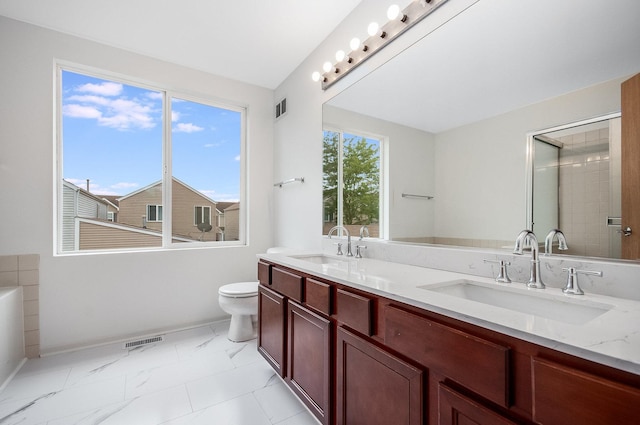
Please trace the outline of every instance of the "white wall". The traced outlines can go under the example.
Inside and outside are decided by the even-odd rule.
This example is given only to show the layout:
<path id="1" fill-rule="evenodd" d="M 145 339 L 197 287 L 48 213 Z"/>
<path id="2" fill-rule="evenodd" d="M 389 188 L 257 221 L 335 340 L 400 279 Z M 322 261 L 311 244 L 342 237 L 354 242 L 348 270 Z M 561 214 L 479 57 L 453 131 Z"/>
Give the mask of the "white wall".
<path id="1" fill-rule="evenodd" d="M 0 254 L 40 254 L 40 295 L 41 347 L 44 352 L 150 332 L 156 329 L 174 328 L 226 317 L 217 303 L 217 290 L 223 283 L 256 279 L 256 253 L 263 252 L 273 243 L 271 215 L 273 170 L 273 91 L 233 81 L 0 17 L 0 94 L 2 98 L 0 134 Z M 249 246 L 242 247 L 54 257 L 54 134 L 54 59 L 59 59 L 160 84 L 168 88 L 229 101 L 246 106 L 248 111 L 249 175 Z"/>
<path id="2" fill-rule="evenodd" d="M 526 137 L 528 133 L 619 111 L 620 107 L 620 83 L 626 78 L 621 78 L 581 90 L 550 100 L 525 107 L 499 116 L 442 133 L 436 134 L 436 222 L 437 236 L 482 239 L 512 240 L 526 225 L 526 157 Z M 470 179 L 475 184 L 469 185 Z"/>

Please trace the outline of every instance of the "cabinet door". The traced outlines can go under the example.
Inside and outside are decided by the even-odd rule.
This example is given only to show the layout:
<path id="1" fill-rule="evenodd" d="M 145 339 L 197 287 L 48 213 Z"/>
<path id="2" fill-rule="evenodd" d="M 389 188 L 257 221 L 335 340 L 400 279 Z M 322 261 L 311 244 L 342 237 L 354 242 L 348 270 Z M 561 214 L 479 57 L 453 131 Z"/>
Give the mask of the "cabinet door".
<path id="1" fill-rule="evenodd" d="M 640 389 L 631 387 L 597 376 L 542 359 L 533 358 L 533 418 L 536 423 L 545 424 L 584 424 L 588 423 L 599 424 L 630 424 L 637 423 L 640 419 Z"/>
<path id="2" fill-rule="evenodd" d="M 258 324 L 258 351 L 271 365 L 280 375 L 284 377 L 286 371 L 285 352 L 286 301 L 283 296 L 262 286 L 259 287 L 258 310 L 259 319 Z"/>
<path id="3" fill-rule="evenodd" d="M 502 416 L 496 412 L 481 404 L 455 391 L 444 384 L 440 383 L 438 389 L 438 397 L 439 425 L 511 425 L 515 423 Z"/>
<path id="4" fill-rule="evenodd" d="M 420 425 L 423 421 L 423 375 L 422 370 L 396 357 L 340 326 L 337 331 L 336 398 L 336 407 L 337 425 Z"/>
<path id="5" fill-rule="evenodd" d="M 291 301 L 288 304 L 288 354 L 287 359 L 288 371 L 286 381 L 292 389 L 323 424 L 328 424 L 330 419 L 330 366 L 331 322 L 328 320 Z"/>

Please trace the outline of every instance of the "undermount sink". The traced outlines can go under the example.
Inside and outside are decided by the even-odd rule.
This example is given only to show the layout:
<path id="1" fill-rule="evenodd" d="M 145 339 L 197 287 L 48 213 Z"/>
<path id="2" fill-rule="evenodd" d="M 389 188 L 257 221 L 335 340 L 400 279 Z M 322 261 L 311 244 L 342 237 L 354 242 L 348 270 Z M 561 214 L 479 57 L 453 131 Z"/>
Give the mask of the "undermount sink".
<path id="1" fill-rule="evenodd" d="M 462 279 L 437 285 L 424 285 L 419 288 L 450 296 L 510 310 L 560 322 L 577 325 L 586 323 L 600 316 L 610 310 L 613 306 L 606 304 L 568 298 L 568 296 L 547 294 L 542 292 L 536 293 L 531 290 L 525 293 L 517 288 L 504 287 Z"/>

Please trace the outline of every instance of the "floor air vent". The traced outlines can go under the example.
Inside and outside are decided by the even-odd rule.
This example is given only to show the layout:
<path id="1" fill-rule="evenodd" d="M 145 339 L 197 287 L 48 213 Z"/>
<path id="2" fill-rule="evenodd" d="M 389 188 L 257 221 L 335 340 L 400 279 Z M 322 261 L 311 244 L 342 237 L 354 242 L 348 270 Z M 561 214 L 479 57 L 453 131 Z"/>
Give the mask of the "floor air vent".
<path id="1" fill-rule="evenodd" d="M 127 349 L 158 342 L 163 342 L 165 337 L 161 336 L 155 336 L 153 337 L 148 338 L 132 341 L 126 342 L 124 345 L 123 349 Z"/>

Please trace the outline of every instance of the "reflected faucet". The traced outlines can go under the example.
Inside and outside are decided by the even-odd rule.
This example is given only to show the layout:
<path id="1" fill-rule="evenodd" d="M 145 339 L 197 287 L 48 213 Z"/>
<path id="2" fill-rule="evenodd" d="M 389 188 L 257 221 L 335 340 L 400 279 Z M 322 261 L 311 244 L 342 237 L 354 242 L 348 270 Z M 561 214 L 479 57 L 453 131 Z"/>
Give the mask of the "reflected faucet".
<path id="1" fill-rule="evenodd" d="M 359 240 L 361 240 L 365 237 L 370 237 L 369 231 L 367 225 L 363 225 L 360 227 L 359 234 Z"/>
<path id="2" fill-rule="evenodd" d="M 553 240 L 557 235 L 558 243 L 558 250 L 567 250 L 568 248 L 566 241 L 565 235 L 563 233 L 560 229 L 552 229 L 548 234 L 545 239 L 545 255 L 552 255 L 552 248 Z"/>
<path id="3" fill-rule="evenodd" d="M 351 237 L 349 231 L 343 226 L 333 226 L 329 231 L 327 235 L 330 240 L 333 232 L 338 230 L 340 229 L 346 232 L 347 238 L 347 252 L 346 256 L 351 257 L 353 256 L 351 246 Z M 340 247 L 339 250 L 339 254 L 337 255 L 340 255 Z"/>
<path id="4" fill-rule="evenodd" d="M 529 230 L 524 230 L 518 234 L 516 239 L 513 254 L 523 255 L 523 248 L 528 244 L 531 248 L 532 257 L 531 255 L 530 279 L 527 285 L 529 288 L 544 289 L 545 285 L 542 281 L 540 272 L 539 249 L 537 238 L 533 232 Z"/>

